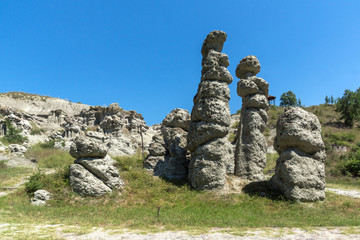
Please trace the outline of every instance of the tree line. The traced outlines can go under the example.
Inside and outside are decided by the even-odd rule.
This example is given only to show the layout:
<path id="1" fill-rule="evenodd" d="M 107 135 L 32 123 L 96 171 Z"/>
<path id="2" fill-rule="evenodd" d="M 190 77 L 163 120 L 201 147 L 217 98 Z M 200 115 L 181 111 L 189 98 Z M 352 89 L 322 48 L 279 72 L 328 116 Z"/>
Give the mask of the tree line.
<path id="1" fill-rule="evenodd" d="M 325 104 L 330 105 L 335 105 L 336 109 L 334 110 L 341 114 L 341 118 L 347 126 L 353 127 L 355 121 L 360 120 L 360 87 L 356 91 L 352 91 L 348 89 L 346 89 L 342 97 L 336 99 L 332 96 L 328 97 L 327 95 L 325 98 Z M 301 100 L 296 98 L 296 96 L 291 90 L 282 94 L 280 98 L 280 106 L 295 106 L 302 107 Z"/>

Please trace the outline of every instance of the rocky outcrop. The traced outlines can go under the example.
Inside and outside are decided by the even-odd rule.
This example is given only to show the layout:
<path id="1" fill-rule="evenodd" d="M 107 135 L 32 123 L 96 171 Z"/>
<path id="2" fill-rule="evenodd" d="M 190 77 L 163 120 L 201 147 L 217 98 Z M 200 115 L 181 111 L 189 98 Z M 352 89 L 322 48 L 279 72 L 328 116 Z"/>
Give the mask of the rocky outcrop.
<path id="1" fill-rule="evenodd" d="M 324 144 L 321 135 L 321 126 L 316 116 L 300 108 L 288 108 L 279 118 L 277 124 L 277 133 L 275 138 L 274 147 L 279 154 L 275 170 L 275 174 L 270 181 L 273 187 L 281 191 L 286 198 L 297 201 L 313 201 L 324 200 L 325 196 L 325 173 L 324 162 L 326 157 Z"/>
<path id="2" fill-rule="evenodd" d="M 242 99 L 241 117 L 240 118 L 235 155 L 235 175 L 247 180 L 252 181 L 262 180 L 264 177 L 263 173 L 266 163 L 266 158 L 267 144 L 263 133 L 266 126 L 268 116 L 267 115 L 268 105 L 267 96 L 268 98 L 269 85 L 265 80 L 256 76 L 256 75 L 260 70 L 260 64 L 258 60 L 255 56 L 248 56 L 241 60 L 236 70 L 236 75 L 240 80 L 237 85 L 237 93 Z"/>
<path id="3" fill-rule="evenodd" d="M 51 196 L 51 195 L 48 191 L 41 189 L 34 192 L 34 196 L 31 200 L 31 203 L 34 205 L 38 206 L 42 206 L 46 205 L 46 202 L 50 200 Z"/>
<path id="4" fill-rule="evenodd" d="M 29 140 L 30 145 L 49 140 L 49 139 L 56 140 L 56 147 L 68 151 L 73 137 L 88 135 L 88 132 L 96 132 L 91 137 L 99 138 L 100 135 L 103 143 L 108 149 L 108 154 L 113 156 L 130 155 L 134 154 L 138 151 L 147 149 L 152 139 L 153 135 L 160 131 L 146 125 L 141 114 L 134 111 L 125 111 L 116 103 L 111 104 L 107 107 L 95 106 L 91 106 L 55 98 L 26 93 L 14 92 L 0 94 L 0 114 L 6 118 L 0 120 L 0 137 L 6 135 L 6 128 L 5 119 L 8 118 L 13 126 L 20 130 L 22 135 L 26 136 Z"/>
<path id="5" fill-rule="evenodd" d="M 230 143 L 226 137 L 228 133 L 230 124 L 230 112 L 229 108 L 230 92 L 228 85 L 232 82 L 232 77 L 227 69 L 229 65 L 228 55 L 221 53 L 222 48 L 227 36 L 225 32 L 219 31 L 212 31 L 204 41 L 201 52 L 203 56 L 202 63 L 202 72 L 201 81 L 198 88 L 198 91 L 194 98 L 194 106 L 191 113 L 191 123 L 187 138 L 187 147 L 191 153 L 191 161 L 189 167 L 189 181 L 192 187 L 199 190 L 215 190 L 222 189 L 226 182 L 226 166 L 229 157 Z"/>
<path id="6" fill-rule="evenodd" d="M 169 180 L 178 180 L 182 181 L 187 179 L 188 173 L 189 157 L 187 149 L 186 151 L 187 141 L 186 136 L 190 126 L 190 115 L 187 110 L 176 108 L 169 113 L 162 122 L 161 131 L 161 135 L 155 135 L 152 142 L 149 147 L 149 154 L 144 162 L 144 168 L 153 172 L 155 176 L 159 176 Z"/>
<path id="7" fill-rule="evenodd" d="M 115 161 L 106 155 L 107 151 L 105 147 L 95 140 L 80 136 L 75 138 L 70 148 L 70 153 L 73 157 L 77 158 L 74 163 L 70 167 L 70 184 L 74 192 L 76 192 L 83 196 L 99 196 L 111 192 L 114 190 L 120 190 L 123 188 L 124 184 L 117 169 L 114 165 Z"/>

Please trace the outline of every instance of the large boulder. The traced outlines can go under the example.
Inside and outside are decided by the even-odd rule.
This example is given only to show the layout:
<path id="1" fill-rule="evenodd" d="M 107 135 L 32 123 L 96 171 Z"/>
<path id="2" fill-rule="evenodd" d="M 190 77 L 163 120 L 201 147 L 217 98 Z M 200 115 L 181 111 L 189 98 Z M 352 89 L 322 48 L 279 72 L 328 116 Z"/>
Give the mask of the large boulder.
<path id="1" fill-rule="evenodd" d="M 77 158 L 99 157 L 100 158 L 105 157 L 107 153 L 107 149 L 101 144 L 93 139 L 82 136 L 77 136 L 73 141 L 73 142 L 70 147 L 70 152 L 69 152 L 72 157 Z"/>
<path id="2" fill-rule="evenodd" d="M 70 149 L 71 155 L 77 157 L 74 163 L 70 167 L 70 184 L 74 192 L 76 192 L 83 196 L 99 196 L 111 192 L 114 190 L 121 190 L 125 184 L 120 177 L 118 169 L 114 166 L 115 162 L 110 156 L 106 155 L 107 149 L 99 142 L 93 139 L 89 139 L 85 137 L 77 137 L 72 144 Z"/>
<path id="3" fill-rule="evenodd" d="M 277 134 L 273 145 L 279 154 L 275 170 L 275 174 L 270 181 L 273 187 L 281 191 L 286 198 L 296 201 L 316 201 L 325 199 L 325 171 L 324 162 L 326 157 L 324 144 L 321 137 L 321 126 L 316 116 L 300 108 L 287 108 L 283 114 L 279 117 L 277 124 Z"/>
<path id="4" fill-rule="evenodd" d="M 74 192 L 75 192 L 83 196 L 94 196 L 94 197 L 103 195 L 112 191 L 110 187 L 108 187 L 105 183 L 95 176 L 84 167 L 82 165 L 78 164 L 73 164 L 71 165 L 70 166 L 70 173 L 69 171 L 70 184 Z"/>

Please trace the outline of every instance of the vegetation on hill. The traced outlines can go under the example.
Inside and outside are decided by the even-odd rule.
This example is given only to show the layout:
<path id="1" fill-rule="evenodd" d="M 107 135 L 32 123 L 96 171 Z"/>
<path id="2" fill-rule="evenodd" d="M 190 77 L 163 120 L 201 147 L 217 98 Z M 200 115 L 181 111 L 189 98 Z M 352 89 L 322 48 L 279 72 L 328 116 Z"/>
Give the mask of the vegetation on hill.
<path id="1" fill-rule="evenodd" d="M 0 139 L 1 142 L 6 145 L 11 144 L 20 144 L 24 143 L 27 139 L 28 138 L 22 135 L 21 134 L 21 130 L 18 129 L 12 125 L 8 117 L 5 120 L 6 132 L 5 136 Z"/>

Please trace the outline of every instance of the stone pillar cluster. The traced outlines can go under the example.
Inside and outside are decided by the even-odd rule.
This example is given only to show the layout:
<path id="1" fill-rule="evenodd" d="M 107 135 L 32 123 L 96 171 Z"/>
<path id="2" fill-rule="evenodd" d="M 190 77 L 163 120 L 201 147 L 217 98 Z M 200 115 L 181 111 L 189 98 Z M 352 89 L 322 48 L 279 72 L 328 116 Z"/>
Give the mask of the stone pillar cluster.
<path id="1" fill-rule="evenodd" d="M 269 84 L 263 79 L 256 76 L 260 71 L 261 66 L 258 60 L 255 56 L 250 55 L 242 59 L 238 65 L 236 71 L 236 75 L 240 80 L 237 85 L 237 93 L 242 99 L 241 115 L 238 132 L 238 139 L 235 154 L 235 175 L 247 180 L 252 181 L 262 180 L 264 177 L 263 173 L 266 163 L 266 156 L 267 144 L 263 134 L 267 121 L 268 99 Z"/>
<path id="2" fill-rule="evenodd" d="M 162 122 L 161 131 L 161 135 L 154 135 L 153 140 L 148 149 L 150 153 L 144 161 L 144 168 L 153 172 L 155 176 L 159 176 L 169 180 L 173 180 L 186 181 L 188 176 L 188 170 L 189 160 L 188 151 L 186 150 L 187 142 L 186 138 L 190 125 L 190 115 L 187 110 L 176 108 L 169 113 Z"/>
<path id="3" fill-rule="evenodd" d="M 275 188 L 281 191 L 286 198 L 296 201 L 313 201 L 324 200 L 325 196 L 325 171 L 324 162 L 326 158 L 325 147 L 321 135 L 321 126 L 319 120 L 315 115 L 300 108 L 291 108 L 286 109 L 280 116 L 277 123 L 277 134 L 274 143 L 274 148 L 279 154 L 275 170 L 275 174 L 270 181 Z"/>
<path id="4" fill-rule="evenodd" d="M 187 147 L 191 153 L 191 159 L 189 167 L 189 181 L 192 187 L 198 190 L 218 190 L 223 188 L 226 182 L 226 164 L 228 156 L 228 141 L 225 136 L 228 134 L 230 123 L 230 111 L 229 107 L 230 91 L 228 86 L 233 80 L 231 75 L 227 69 L 229 65 L 228 56 L 221 52 L 227 36 L 225 32 L 219 31 L 214 31 L 209 33 L 203 44 L 201 52 L 203 57 L 202 62 L 202 74 L 197 93 L 194 98 L 194 106 L 191 113 L 191 123 L 187 138 L 188 143 Z"/>

